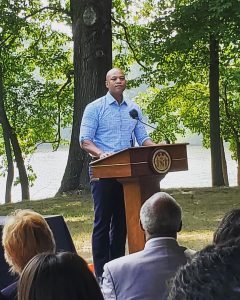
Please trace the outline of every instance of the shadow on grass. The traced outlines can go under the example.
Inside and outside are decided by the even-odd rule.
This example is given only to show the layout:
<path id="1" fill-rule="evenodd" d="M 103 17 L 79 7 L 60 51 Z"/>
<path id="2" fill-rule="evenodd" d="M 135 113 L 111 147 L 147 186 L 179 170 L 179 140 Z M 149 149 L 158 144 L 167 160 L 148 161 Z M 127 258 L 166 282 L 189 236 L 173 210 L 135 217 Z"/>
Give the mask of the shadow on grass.
<path id="1" fill-rule="evenodd" d="M 232 188 L 201 188 L 167 189 L 163 190 L 172 195 L 178 201 L 182 208 L 183 214 L 183 227 L 182 231 L 179 235 L 179 242 L 183 245 L 198 250 L 202 248 L 212 241 L 212 235 L 223 215 L 228 211 L 234 208 L 240 208 L 240 187 Z M 91 237 L 93 218 L 93 208 L 91 195 L 74 195 L 43 200 L 23 202 L 12 204 L 0 205 L 0 215 L 6 215 L 16 209 L 22 208 L 27 208 L 32 209 L 44 215 L 63 215 L 73 239 L 76 248 L 79 254 L 83 256 L 87 261 L 91 261 Z"/>

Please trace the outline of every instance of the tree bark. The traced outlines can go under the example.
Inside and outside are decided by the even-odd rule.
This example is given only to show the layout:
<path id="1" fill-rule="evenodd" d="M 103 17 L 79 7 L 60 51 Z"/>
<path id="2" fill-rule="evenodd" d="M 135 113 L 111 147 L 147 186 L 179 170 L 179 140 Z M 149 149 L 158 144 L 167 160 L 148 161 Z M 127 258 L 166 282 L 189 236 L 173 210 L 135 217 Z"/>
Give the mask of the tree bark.
<path id="1" fill-rule="evenodd" d="M 240 185 L 240 142 L 237 142 L 237 146 L 236 144 L 237 150 L 237 183 L 239 187 Z"/>
<path id="2" fill-rule="evenodd" d="M 10 138 L 9 134 L 4 126 L 4 124 L 2 121 L 1 112 L 2 112 L 1 108 L 1 104 L 4 103 L 3 100 L 4 95 L 3 86 L 3 78 L 2 69 L 0 65 L 0 122 L 2 125 L 3 131 L 3 135 L 5 148 L 7 160 L 7 177 L 6 182 L 5 199 L 5 203 L 11 203 L 11 193 L 14 176 L 14 168 L 12 155 L 12 151 L 11 147 Z"/>
<path id="3" fill-rule="evenodd" d="M 21 188 L 22 197 L 22 201 L 29 200 L 30 200 L 29 183 L 29 182 L 23 158 L 22 153 L 17 137 L 16 133 L 12 130 L 11 129 L 11 133 L 10 137 L 12 146 L 19 173 L 19 177 Z"/>
<path id="4" fill-rule="evenodd" d="M 212 186 L 224 186 L 224 181 L 221 160 L 221 151 L 220 132 L 220 128 L 219 105 L 219 43 L 212 35 L 210 38 L 210 65 L 209 78 L 210 100 L 210 134 L 211 156 L 212 178 Z"/>
<path id="5" fill-rule="evenodd" d="M 5 203 L 11 203 L 12 198 L 11 196 L 12 186 L 14 178 L 14 166 L 13 162 L 11 145 L 9 137 L 6 133 L 6 131 L 3 132 L 5 148 L 7 160 L 7 177 L 6 181 L 5 198 Z"/>
<path id="6" fill-rule="evenodd" d="M 222 138 L 221 139 L 221 160 L 223 173 L 224 183 L 225 186 L 229 186 L 229 182 L 228 175 L 227 165 L 225 153 L 224 144 Z"/>
<path id="7" fill-rule="evenodd" d="M 80 148 L 79 139 L 80 125 L 84 109 L 87 104 L 106 93 L 105 80 L 105 75 L 112 65 L 112 43 L 111 20 L 111 7 L 112 1 L 108 0 L 71 0 L 72 27 L 74 46 L 74 107 L 72 131 L 70 146 L 67 164 L 58 193 L 79 189 L 84 189 L 89 188 L 89 181 L 88 170 L 89 156 Z"/>

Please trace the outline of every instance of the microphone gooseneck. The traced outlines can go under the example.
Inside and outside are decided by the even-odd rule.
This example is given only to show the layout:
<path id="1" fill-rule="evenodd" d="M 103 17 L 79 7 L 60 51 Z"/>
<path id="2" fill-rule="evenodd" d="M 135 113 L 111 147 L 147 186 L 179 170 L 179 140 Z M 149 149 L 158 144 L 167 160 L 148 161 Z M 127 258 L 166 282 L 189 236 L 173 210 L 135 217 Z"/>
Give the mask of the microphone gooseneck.
<path id="1" fill-rule="evenodd" d="M 138 112 L 136 109 L 133 109 L 129 111 L 129 116 L 130 114 L 131 118 L 135 119 L 141 123 L 155 130 L 157 128 L 153 126 L 147 123 L 146 123 L 139 119 Z M 166 137 L 165 139 L 167 144 L 170 144 L 170 140 Z M 131 143 L 132 145 L 133 139 L 130 140 L 132 141 Z"/>

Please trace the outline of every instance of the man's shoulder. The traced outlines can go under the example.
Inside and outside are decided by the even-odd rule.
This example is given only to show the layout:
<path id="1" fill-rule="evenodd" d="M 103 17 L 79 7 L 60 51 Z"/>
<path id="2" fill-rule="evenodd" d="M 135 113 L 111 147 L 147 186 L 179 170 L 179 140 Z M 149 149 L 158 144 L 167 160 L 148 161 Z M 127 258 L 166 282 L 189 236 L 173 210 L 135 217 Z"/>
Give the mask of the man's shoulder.
<path id="1" fill-rule="evenodd" d="M 130 108 L 134 108 L 140 110 L 140 108 L 138 104 L 132 100 L 128 98 L 124 98 L 124 100 L 127 104 L 129 107 Z"/>
<path id="2" fill-rule="evenodd" d="M 125 265 L 129 265 L 130 263 L 134 263 L 139 259 L 141 258 L 143 254 L 143 250 L 138 252 L 126 255 L 116 259 L 112 260 L 105 264 L 106 268 L 111 269 L 115 269 L 119 267 L 122 268 L 124 264 Z"/>
<path id="3" fill-rule="evenodd" d="M 94 100 L 87 105 L 89 107 L 96 107 L 101 106 L 104 102 L 106 98 L 106 97 L 105 95 L 101 97 Z"/>

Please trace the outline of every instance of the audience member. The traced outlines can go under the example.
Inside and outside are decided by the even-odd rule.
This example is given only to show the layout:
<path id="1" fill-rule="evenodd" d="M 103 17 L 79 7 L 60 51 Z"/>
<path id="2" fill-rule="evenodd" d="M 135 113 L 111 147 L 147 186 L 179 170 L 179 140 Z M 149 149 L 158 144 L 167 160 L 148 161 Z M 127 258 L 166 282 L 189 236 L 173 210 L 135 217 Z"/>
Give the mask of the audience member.
<path id="1" fill-rule="evenodd" d="M 179 266 L 187 263 L 187 252 L 185 247 L 179 246 L 176 239 L 178 233 L 181 229 L 182 224 L 181 217 L 181 208 L 174 198 L 163 192 L 158 192 L 148 199 L 143 205 L 140 212 L 140 221 L 146 236 L 146 242 L 144 250 L 114 260 L 105 264 L 104 268 L 102 289 L 105 299 L 116 299 L 120 300 L 131 299 L 167 299 L 166 281 L 175 273 Z"/>
<path id="2" fill-rule="evenodd" d="M 29 260 L 37 254 L 43 252 L 50 251 L 55 252 L 55 243 L 52 231 L 43 217 L 39 214 L 33 211 L 25 209 L 27 210 L 18 210 L 8 217 L 6 223 L 3 228 L 2 244 L 3 244 L 5 258 L 10 267 L 11 271 L 19 275 Z M 5 299 L 17 299 L 17 282 L 15 282 L 10 285 L 1 291 Z"/>
<path id="3" fill-rule="evenodd" d="M 218 244 L 222 244 L 231 239 L 235 239 L 239 237 L 240 237 L 240 209 L 233 209 L 226 213 L 218 226 L 218 227 L 214 233 L 213 239 L 213 243 L 217 245 Z"/>
<path id="4" fill-rule="evenodd" d="M 234 241 L 232 240 L 223 245 L 219 246 L 210 245 L 199 252 L 192 260 L 192 261 L 181 267 L 177 272 L 170 285 L 169 300 L 224 300 L 229 299 L 234 300 L 240 299 L 240 258 L 239 254 L 240 248 L 240 239 Z"/>
<path id="5" fill-rule="evenodd" d="M 22 273 L 19 281 L 18 292 L 18 300 L 76 300 L 104 300 L 99 286 L 92 272 L 88 268 L 87 264 L 81 257 L 74 253 L 68 252 L 62 252 L 55 254 L 44 253 L 37 255 L 27 264 Z"/>

